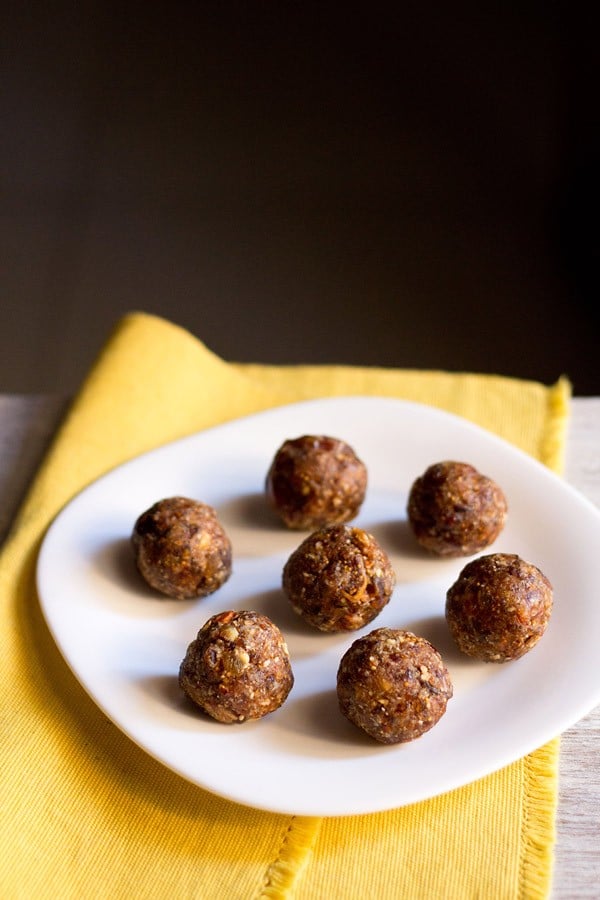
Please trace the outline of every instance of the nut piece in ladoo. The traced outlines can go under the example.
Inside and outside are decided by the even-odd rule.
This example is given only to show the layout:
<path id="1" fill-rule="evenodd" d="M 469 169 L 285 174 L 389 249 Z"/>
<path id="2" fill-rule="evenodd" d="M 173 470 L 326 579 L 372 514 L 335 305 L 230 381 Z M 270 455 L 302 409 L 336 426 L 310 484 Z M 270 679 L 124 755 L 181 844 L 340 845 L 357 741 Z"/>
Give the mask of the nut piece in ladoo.
<path id="1" fill-rule="evenodd" d="M 438 651 L 425 639 L 405 630 L 386 628 L 378 628 L 355 641 L 342 657 L 337 673 L 337 694 L 340 710 L 347 719 L 377 741 L 388 744 L 407 742 L 416 739 L 436 725 L 445 712 L 448 700 L 453 696 L 453 688 L 449 673 Z"/>
<path id="2" fill-rule="evenodd" d="M 444 461 L 428 466 L 423 475 L 416 479 L 410 490 L 407 509 L 408 519 L 417 540 L 421 546 L 439 556 L 454 557 L 473 555 L 491 545 L 503 529 L 507 514 L 507 502 L 502 489 L 490 478 L 481 474 L 470 464 L 452 461 Z"/>
<path id="3" fill-rule="evenodd" d="M 395 583 L 395 575 L 389 558 L 373 536 L 356 526 L 336 525 L 315 531 L 305 539 L 289 558 L 283 569 L 283 588 L 294 610 L 309 624 L 323 631 L 332 632 L 355 630 L 371 622 L 389 602 Z"/>
<path id="4" fill-rule="evenodd" d="M 514 554 L 497 553 L 483 556 L 467 564 L 447 593 L 445 614 L 449 629 L 459 649 L 470 657 L 487 662 L 504 662 L 517 659 L 532 649 L 542 637 L 550 619 L 553 602 L 553 591 L 550 581 L 538 568 Z"/>
<path id="5" fill-rule="evenodd" d="M 237 723 L 261 718 L 279 708 L 287 698 L 294 681 L 288 649 L 280 630 L 267 616 L 251 611 L 233 611 L 229 610 L 213 616 L 206 622 L 188 648 L 180 667 L 179 685 L 188 698 L 211 717 L 222 723 Z"/>
<path id="6" fill-rule="evenodd" d="M 265 489 L 268 502 L 289 529 L 312 530 L 327 525 L 347 522 L 356 516 L 364 500 L 367 486 L 367 471 L 365 465 L 346 442 L 329 436 L 306 435 L 295 439 L 286 440 L 278 450 L 267 473 Z"/>
<path id="7" fill-rule="evenodd" d="M 230 576 L 232 564 L 232 551 L 230 541 L 219 521 L 216 512 L 211 506 L 192 499 L 177 496 L 160 500 L 139 516 L 135 523 L 131 539 L 137 569 L 148 584 L 161 593 L 175 599 L 189 599 L 207 596 L 217 590 Z"/>

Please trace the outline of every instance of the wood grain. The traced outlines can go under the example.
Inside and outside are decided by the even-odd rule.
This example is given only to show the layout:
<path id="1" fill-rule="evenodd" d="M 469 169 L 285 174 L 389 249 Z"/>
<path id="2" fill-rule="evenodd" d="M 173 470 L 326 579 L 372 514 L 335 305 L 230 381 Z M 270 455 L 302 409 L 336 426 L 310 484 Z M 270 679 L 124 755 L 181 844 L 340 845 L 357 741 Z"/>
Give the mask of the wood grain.
<path id="1" fill-rule="evenodd" d="M 552 900 L 574 900 L 600 897 L 600 706 L 563 734 L 561 741 L 559 795 L 553 893 Z M 600 398 L 575 398 L 572 402 L 571 418 L 566 456 L 565 478 L 600 509 Z"/>

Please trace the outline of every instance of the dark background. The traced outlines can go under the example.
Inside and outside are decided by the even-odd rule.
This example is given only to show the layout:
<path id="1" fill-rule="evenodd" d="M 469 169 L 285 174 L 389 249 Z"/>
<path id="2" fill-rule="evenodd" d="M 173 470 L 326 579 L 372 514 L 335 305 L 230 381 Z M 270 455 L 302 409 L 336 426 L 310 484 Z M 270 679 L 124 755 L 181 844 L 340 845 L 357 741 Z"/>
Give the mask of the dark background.
<path id="1" fill-rule="evenodd" d="M 188 328 L 225 359 L 273 362 L 327 362 L 490 372 L 551 382 L 564 372 L 579 394 L 600 393 L 597 359 L 598 227 L 597 32 L 577 5 L 542 3 L 364 4 L 260 3 L 81 3 L 4 5 L 1 34 L 0 391 L 74 391 L 118 317 L 133 308 L 160 314 Z"/>

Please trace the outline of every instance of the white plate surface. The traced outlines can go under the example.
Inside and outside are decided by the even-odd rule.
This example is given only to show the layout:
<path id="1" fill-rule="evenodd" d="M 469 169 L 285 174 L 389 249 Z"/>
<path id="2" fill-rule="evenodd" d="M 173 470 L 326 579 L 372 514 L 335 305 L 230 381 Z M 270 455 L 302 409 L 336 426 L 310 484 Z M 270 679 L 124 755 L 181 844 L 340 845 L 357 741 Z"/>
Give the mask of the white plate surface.
<path id="1" fill-rule="evenodd" d="M 191 782 L 234 801 L 271 811 L 310 815 L 344 815 L 378 811 L 418 801 L 471 782 L 519 758 L 570 726 L 600 702 L 600 600 L 600 514 L 591 504 L 532 458 L 465 420 L 430 407 L 391 399 L 346 397 L 295 404 L 236 421 L 159 448 L 108 473 L 75 497 L 50 526 L 38 559 L 38 589 L 44 617 L 67 663 L 101 709 L 140 747 Z M 373 533 L 390 554 L 398 584 L 389 605 L 369 627 L 350 634 L 328 635 L 311 630 L 291 611 L 280 589 L 283 563 L 305 535 L 285 530 L 266 508 L 263 493 L 264 477 L 275 452 L 285 438 L 321 432 L 348 440 L 369 468 L 368 496 L 355 523 Z M 447 633 L 444 617 L 445 593 L 468 560 L 437 560 L 422 553 L 409 534 L 404 509 L 412 481 L 431 463 L 444 459 L 467 461 L 500 483 L 508 497 L 509 517 L 504 532 L 489 551 L 514 552 L 541 568 L 553 583 L 555 602 L 550 626 L 538 646 L 520 660 L 502 665 L 477 663 L 459 655 Z M 407 628 L 431 640 L 445 658 L 456 690 L 443 719 L 429 732 L 410 744 L 386 746 L 372 742 L 338 713 L 335 691 L 337 666 L 344 651 L 356 637 L 380 625 Z M 198 714 L 179 692 L 176 675 L 188 644 L 209 616 L 227 609 L 252 609 L 268 614 L 284 632 L 291 654 L 296 683 L 283 708 L 259 721 L 225 726 Z M 234 566 L 230 580 L 213 596 L 197 601 L 170 601 L 151 592 L 135 572 L 128 540 L 136 517 L 159 498 L 180 494 L 214 504 L 233 544 Z"/>

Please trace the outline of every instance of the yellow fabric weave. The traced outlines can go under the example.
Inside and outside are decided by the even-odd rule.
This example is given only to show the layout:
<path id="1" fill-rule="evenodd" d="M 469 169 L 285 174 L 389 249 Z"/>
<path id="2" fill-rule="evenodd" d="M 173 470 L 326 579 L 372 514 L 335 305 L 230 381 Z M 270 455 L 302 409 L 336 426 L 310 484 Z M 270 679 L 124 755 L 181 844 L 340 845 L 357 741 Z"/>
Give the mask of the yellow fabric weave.
<path id="1" fill-rule="evenodd" d="M 552 387 L 500 377 L 343 367 L 284 367 L 226 364 L 189 333 L 164 320 L 137 312 L 120 321 L 81 389 L 40 470 L 0 558 L 1 634 L 2 783 L 0 896 L 5 900 L 45 897 L 63 900 L 189 900 L 223 900 L 294 897 L 298 900 L 329 898 L 448 898 L 545 898 L 550 886 L 557 786 L 558 739 L 494 775 L 441 797 L 403 809 L 359 817 L 323 819 L 274 815 L 238 806 L 192 786 L 146 755 L 105 718 L 68 670 L 49 635 L 39 609 L 34 583 L 36 555 L 46 528 L 59 509 L 82 487 L 115 465 L 154 446 L 238 416 L 307 397 L 347 394 L 387 395 L 428 403 L 458 413 L 505 437 L 556 470 L 561 468 L 570 387 L 563 379 Z"/>

